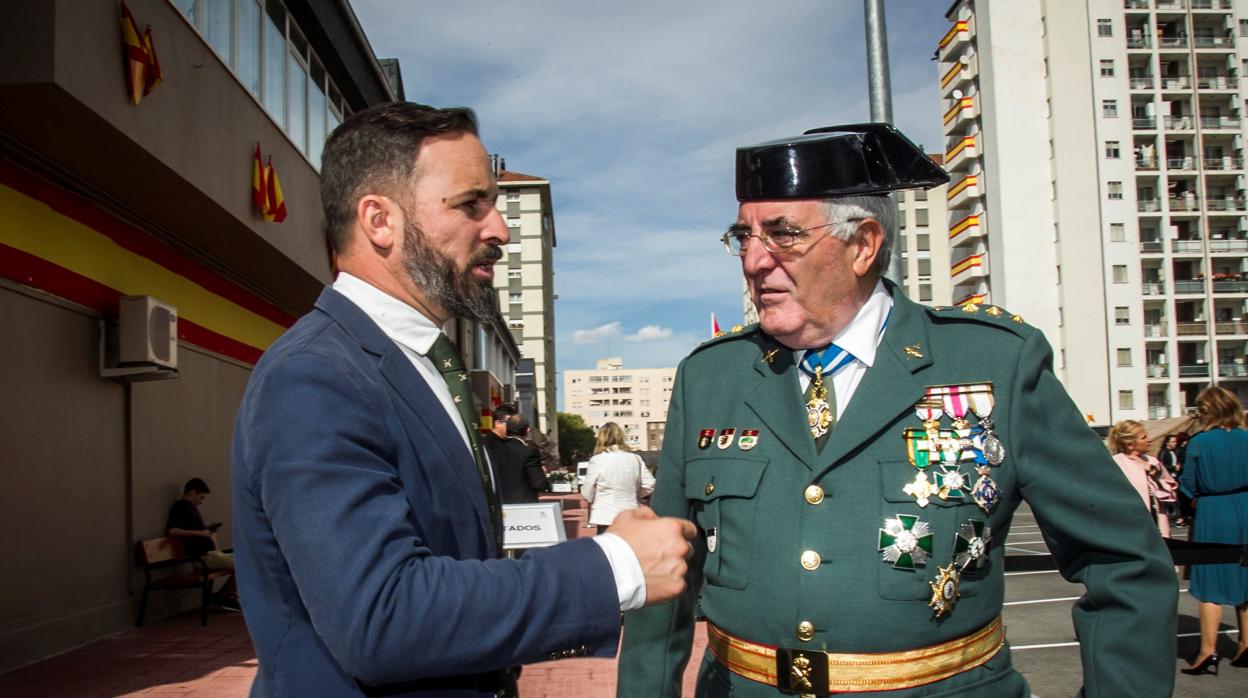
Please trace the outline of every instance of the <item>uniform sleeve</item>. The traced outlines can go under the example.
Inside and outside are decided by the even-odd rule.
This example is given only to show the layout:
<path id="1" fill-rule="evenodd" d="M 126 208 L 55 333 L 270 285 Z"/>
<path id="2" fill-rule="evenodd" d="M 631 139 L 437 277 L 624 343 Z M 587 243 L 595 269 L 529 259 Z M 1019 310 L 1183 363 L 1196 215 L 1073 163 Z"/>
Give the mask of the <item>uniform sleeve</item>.
<path id="1" fill-rule="evenodd" d="M 680 698 L 682 677 L 690 656 L 694 625 L 694 609 L 702 581 L 702 560 L 705 555 L 705 545 L 701 538 L 694 540 L 694 556 L 690 559 L 685 592 L 674 600 L 626 613 L 622 646 L 618 669 L 617 695 L 621 698 Z M 651 504 L 657 515 L 690 519 L 690 509 L 684 494 L 684 440 L 687 436 L 684 425 L 683 404 L 683 364 L 675 379 L 657 480 Z"/>
<path id="2" fill-rule="evenodd" d="M 603 550 L 588 539 L 531 551 L 522 559 L 457 559 L 433 554 L 433 545 L 413 524 L 428 512 L 413 512 L 398 469 L 397 438 L 386 424 L 387 404 L 377 404 L 361 375 L 327 357 L 295 355 L 269 367 L 250 388 L 241 410 L 235 448 L 235 484 L 256 493 L 271 531 L 246 532 L 258 540 L 272 536 L 281 559 L 247 559 L 242 574 L 288 576 L 322 643 L 346 673 L 367 684 L 383 684 L 432 677 L 486 672 L 548 658 L 548 654 L 582 646 L 613 653 L 619 624 L 618 603 L 612 572 Z M 445 483 L 448 498 L 458 497 L 454 483 Z"/>
<path id="3" fill-rule="evenodd" d="M 1032 509 L 1064 578 L 1086 585 L 1086 594 L 1074 605 L 1072 616 L 1080 646 L 1084 678 L 1084 694 L 1090 698 L 1126 696 L 1170 696 L 1173 689 L 1176 643 L 1177 584 L 1173 564 L 1148 511 L 1052 373 L 1050 348 L 1038 331 L 1025 340 L 1011 396 L 1014 405 L 1008 431 L 1014 447 L 1003 468 L 1013 460 L 1021 493 Z"/>

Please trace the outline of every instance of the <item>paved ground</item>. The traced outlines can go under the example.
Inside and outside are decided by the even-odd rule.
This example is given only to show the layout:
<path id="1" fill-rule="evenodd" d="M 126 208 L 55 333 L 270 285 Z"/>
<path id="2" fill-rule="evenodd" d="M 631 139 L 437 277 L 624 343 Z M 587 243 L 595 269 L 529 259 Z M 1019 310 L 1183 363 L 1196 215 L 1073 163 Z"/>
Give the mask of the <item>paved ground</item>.
<path id="1" fill-rule="evenodd" d="M 59 698 L 152 695 L 216 698 L 246 695 L 257 665 L 240 615 L 221 612 L 211 614 L 208 627 L 199 628 L 197 612 L 125 632 L 0 676 L 0 696 L 55 696 Z M 1007 573 L 1005 620 L 1016 666 L 1026 676 L 1036 697 L 1074 696 L 1081 683 L 1080 661 L 1070 617 L 1071 604 L 1083 591 L 1054 572 Z M 615 661 L 608 659 L 581 659 L 531 665 L 525 669 L 520 685 L 523 698 L 609 698 L 615 694 Z M 1179 673 L 1175 696 L 1191 697 L 1248 695 L 1248 669 L 1236 669 L 1223 662 L 1221 676 L 1188 677 Z M 1174 660 L 1179 667 L 1197 651 L 1196 603 L 1186 592 L 1186 581 L 1181 586 L 1178 650 Z M 1007 543 L 1011 555 L 1040 554 L 1045 546 L 1028 511 L 1020 512 Z M 1235 651 L 1237 632 L 1232 612 L 1224 610 L 1220 652 L 1229 656 Z M 685 696 L 692 696 L 693 669 L 699 662 L 706 640 L 700 627 L 693 661 L 685 679 Z"/>

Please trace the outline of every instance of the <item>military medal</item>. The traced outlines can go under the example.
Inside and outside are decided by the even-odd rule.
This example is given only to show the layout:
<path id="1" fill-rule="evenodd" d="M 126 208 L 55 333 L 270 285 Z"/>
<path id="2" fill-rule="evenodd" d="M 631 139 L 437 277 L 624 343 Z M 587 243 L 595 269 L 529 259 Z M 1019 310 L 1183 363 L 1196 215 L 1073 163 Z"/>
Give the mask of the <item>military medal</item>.
<path id="1" fill-rule="evenodd" d="M 891 563 L 894 569 L 914 570 L 916 566 L 924 565 L 931 554 L 933 536 L 930 525 L 926 522 L 920 521 L 918 516 L 899 514 L 894 518 L 886 519 L 883 528 L 879 529 L 878 551 L 882 553 L 883 561 Z"/>
<path id="2" fill-rule="evenodd" d="M 976 470 L 980 476 L 972 489 L 972 498 L 981 509 L 990 514 L 997 504 L 1000 496 L 998 486 L 990 476 L 990 469 L 984 465 Z"/>
<path id="3" fill-rule="evenodd" d="M 955 537 L 954 552 L 954 563 L 960 571 L 971 567 L 976 570 L 982 567 L 987 558 L 989 541 L 991 541 L 991 530 L 985 522 L 973 519 L 968 519 L 961 524 Z"/>
<path id="4" fill-rule="evenodd" d="M 929 605 L 934 611 L 935 618 L 939 618 L 953 610 L 954 605 L 959 597 L 960 574 L 957 568 L 952 563 L 944 567 L 938 568 L 938 575 L 935 581 L 929 582 L 932 593 Z"/>
<path id="5" fill-rule="evenodd" d="M 976 385 L 968 397 L 971 409 L 979 418 L 983 433 L 981 441 L 983 454 L 986 460 L 993 465 L 999 465 L 1005 460 L 1005 449 L 996 435 L 994 429 L 994 424 L 990 416 L 996 401 L 992 392 L 992 384 Z"/>
<path id="6" fill-rule="evenodd" d="M 927 432 L 918 429 L 908 428 L 903 431 L 907 452 L 907 456 L 912 466 L 921 471 L 927 469 L 931 463 L 930 441 Z"/>
<path id="7" fill-rule="evenodd" d="M 906 484 L 903 488 L 903 492 L 908 495 L 915 497 L 916 503 L 921 508 L 926 507 L 930 500 L 930 497 L 937 493 L 937 488 L 934 483 L 929 481 L 925 472 L 917 473 L 913 482 Z"/>
<path id="8" fill-rule="evenodd" d="M 957 499 L 963 499 L 966 495 L 965 491 L 968 487 L 967 479 L 956 464 L 951 469 L 942 467 L 940 472 L 935 473 L 935 484 L 937 488 L 937 494 L 942 500 Z"/>
<path id="9" fill-rule="evenodd" d="M 806 402 L 808 425 L 812 436 L 816 441 L 823 437 L 829 430 L 833 421 L 833 415 L 827 399 L 828 392 L 822 381 L 822 366 L 818 365 L 815 369 L 815 373 L 811 387 L 811 398 Z"/>
<path id="10" fill-rule="evenodd" d="M 720 431 L 717 441 L 718 448 L 722 450 L 729 448 L 734 441 L 735 428 L 725 428 Z"/>
<path id="11" fill-rule="evenodd" d="M 752 449 L 757 445 L 758 441 L 759 430 L 755 429 L 744 429 L 741 434 L 738 440 L 738 446 L 743 451 L 747 451 Z"/>
<path id="12" fill-rule="evenodd" d="M 955 431 L 965 430 L 968 426 L 966 415 L 969 405 L 966 394 L 967 386 L 947 386 L 941 389 L 943 392 L 942 399 L 944 410 L 952 419 L 952 426 Z"/>
<path id="13" fill-rule="evenodd" d="M 942 401 L 938 398 L 934 397 L 932 392 L 935 388 L 929 388 L 927 395 L 916 403 L 915 408 L 916 416 L 923 421 L 924 427 L 928 434 L 934 436 L 939 427 L 939 420 L 943 413 Z"/>
<path id="14" fill-rule="evenodd" d="M 705 449 L 709 447 L 714 437 L 715 433 L 715 429 L 704 429 L 699 432 L 699 436 L 697 444 L 699 449 Z"/>

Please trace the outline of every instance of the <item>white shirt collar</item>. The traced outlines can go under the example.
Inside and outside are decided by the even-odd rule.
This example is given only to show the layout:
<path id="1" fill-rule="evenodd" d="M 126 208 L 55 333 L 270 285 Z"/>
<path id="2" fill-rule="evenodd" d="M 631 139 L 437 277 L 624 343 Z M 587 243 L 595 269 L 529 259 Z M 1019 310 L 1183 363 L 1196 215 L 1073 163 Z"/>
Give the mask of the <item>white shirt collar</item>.
<path id="1" fill-rule="evenodd" d="M 421 355 L 426 354 L 442 330 L 416 309 L 365 281 L 346 272 L 340 272 L 331 287 L 353 302 L 372 319 L 387 336 L 397 343 Z"/>
<path id="2" fill-rule="evenodd" d="M 878 281 L 871 294 L 847 327 L 833 339 L 833 343 L 852 354 L 856 359 L 869 368 L 873 365 L 879 343 L 882 337 L 882 330 L 893 305 L 893 301 L 882 281 Z M 795 351 L 796 362 L 800 364 L 807 350 Z"/>

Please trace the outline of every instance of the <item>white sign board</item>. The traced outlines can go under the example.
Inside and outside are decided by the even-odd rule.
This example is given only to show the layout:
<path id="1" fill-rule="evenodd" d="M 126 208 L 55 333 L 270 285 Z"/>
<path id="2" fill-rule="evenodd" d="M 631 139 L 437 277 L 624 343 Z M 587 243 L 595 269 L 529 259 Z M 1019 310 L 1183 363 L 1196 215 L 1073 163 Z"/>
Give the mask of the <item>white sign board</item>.
<path id="1" fill-rule="evenodd" d="M 562 509 L 560 501 L 549 501 L 540 503 L 503 505 L 504 549 L 523 549 L 549 546 L 566 541 L 566 533 L 562 515 Z"/>

